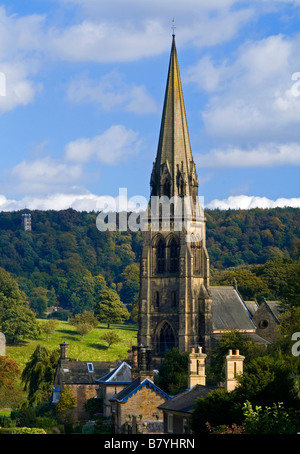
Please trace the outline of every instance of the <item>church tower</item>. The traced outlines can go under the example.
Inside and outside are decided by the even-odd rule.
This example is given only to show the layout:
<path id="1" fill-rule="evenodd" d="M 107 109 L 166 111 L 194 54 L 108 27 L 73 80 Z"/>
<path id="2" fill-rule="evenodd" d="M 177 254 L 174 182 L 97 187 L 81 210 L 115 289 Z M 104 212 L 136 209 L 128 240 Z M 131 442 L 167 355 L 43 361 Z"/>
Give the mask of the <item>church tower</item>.
<path id="1" fill-rule="evenodd" d="M 202 346 L 205 350 L 209 345 L 211 329 L 211 306 L 212 302 L 209 291 L 209 260 L 206 248 L 205 220 L 198 196 L 198 179 L 191 149 L 186 116 L 177 54 L 174 34 L 173 37 L 157 153 L 151 176 L 151 195 L 142 233 L 143 237 L 143 246 L 141 260 L 138 345 L 150 350 L 155 363 L 159 363 L 169 348 L 178 347 L 181 352 L 190 352 L 192 348 Z"/>

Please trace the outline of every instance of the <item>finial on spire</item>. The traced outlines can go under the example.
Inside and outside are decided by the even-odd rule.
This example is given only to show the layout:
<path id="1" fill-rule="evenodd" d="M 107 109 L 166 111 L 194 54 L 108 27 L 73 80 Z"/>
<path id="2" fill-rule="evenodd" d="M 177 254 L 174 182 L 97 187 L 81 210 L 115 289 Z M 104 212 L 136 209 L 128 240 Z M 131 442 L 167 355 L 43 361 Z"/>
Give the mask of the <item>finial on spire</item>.
<path id="1" fill-rule="evenodd" d="M 173 18 L 172 23 L 173 23 L 172 27 L 173 33 L 173 38 L 175 35 L 175 27 L 176 29 L 175 24 L 174 22 L 175 22 Z"/>

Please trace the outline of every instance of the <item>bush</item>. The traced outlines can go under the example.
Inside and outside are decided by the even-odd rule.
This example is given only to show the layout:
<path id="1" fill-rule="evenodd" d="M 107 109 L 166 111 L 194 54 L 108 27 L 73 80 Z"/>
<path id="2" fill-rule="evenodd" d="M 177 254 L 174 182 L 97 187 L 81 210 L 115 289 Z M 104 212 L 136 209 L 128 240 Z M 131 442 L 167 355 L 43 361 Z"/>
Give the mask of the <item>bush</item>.
<path id="1" fill-rule="evenodd" d="M 12 427 L 10 428 L 0 428 L 0 435 L 5 434 L 30 434 L 28 435 L 35 434 L 46 434 L 46 432 L 44 429 L 40 428 L 36 428 L 20 427 Z"/>
<path id="2" fill-rule="evenodd" d="M 103 413 L 103 398 L 90 398 L 92 399 L 88 399 L 86 405 L 88 415 L 90 419 L 92 419 L 96 413 Z"/>

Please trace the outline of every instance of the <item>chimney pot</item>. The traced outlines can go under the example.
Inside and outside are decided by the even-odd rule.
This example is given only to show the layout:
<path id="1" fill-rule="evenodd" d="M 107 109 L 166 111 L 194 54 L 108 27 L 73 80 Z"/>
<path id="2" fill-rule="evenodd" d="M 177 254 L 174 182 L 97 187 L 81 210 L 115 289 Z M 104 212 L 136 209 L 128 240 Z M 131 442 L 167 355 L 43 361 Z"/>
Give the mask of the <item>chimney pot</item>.
<path id="1" fill-rule="evenodd" d="M 239 350 L 236 350 L 236 354 L 238 357 L 239 353 Z"/>
<path id="2" fill-rule="evenodd" d="M 230 348 L 229 350 L 229 354 L 231 357 L 232 353 L 232 350 Z"/>

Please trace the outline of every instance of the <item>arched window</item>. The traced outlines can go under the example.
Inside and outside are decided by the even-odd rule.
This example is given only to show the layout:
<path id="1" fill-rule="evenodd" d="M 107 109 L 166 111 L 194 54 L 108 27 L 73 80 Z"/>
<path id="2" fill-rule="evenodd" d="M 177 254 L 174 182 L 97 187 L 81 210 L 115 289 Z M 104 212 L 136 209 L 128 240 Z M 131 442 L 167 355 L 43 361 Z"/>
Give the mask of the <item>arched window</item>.
<path id="1" fill-rule="evenodd" d="M 158 241 L 156 250 L 157 256 L 156 254 L 157 262 L 157 273 L 160 274 L 164 273 L 165 269 L 165 244 L 162 238 Z"/>
<path id="2" fill-rule="evenodd" d="M 163 194 L 161 195 L 164 195 L 168 197 L 169 199 L 170 197 L 171 191 L 171 187 L 170 180 L 167 178 L 164 183 L 163 186 Z"/>
<path id="3" fill-rule="evenodd" d="M 163 355 L 167 352 L 166 351 L 171 349 L 176 346 L 176 341 L 175 337 L 174 332 L 171 326 L 168 322 L 165 322 L 161 328 L 159 335 L 159 354 Z"/>
<path id="4" fill-rule="evenodd" d="M 173 238 L 170 243 L 170 271 L 171 273 L 178 272 L 179 268 L 179 247 L 175 239 Z"/>

